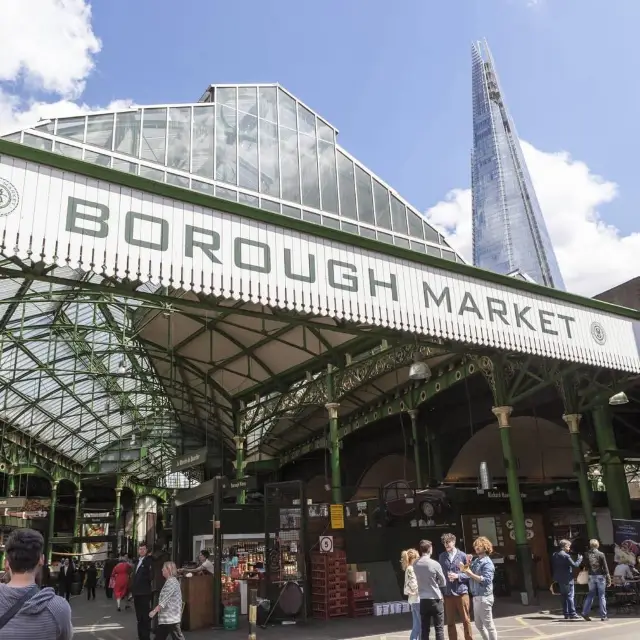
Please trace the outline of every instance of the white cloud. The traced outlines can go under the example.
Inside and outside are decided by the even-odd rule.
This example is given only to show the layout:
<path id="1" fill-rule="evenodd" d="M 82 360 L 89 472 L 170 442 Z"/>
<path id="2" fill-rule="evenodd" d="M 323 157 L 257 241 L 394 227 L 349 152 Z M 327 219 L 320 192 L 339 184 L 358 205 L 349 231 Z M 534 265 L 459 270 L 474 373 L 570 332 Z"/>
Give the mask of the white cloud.
<path id="1" fill-rule="evenodd" d="M 3 45 L 0 60 L 0 134 L 22 127 L 31 126 L 41 118 L 75 115 L 95 109 L 78 101 L 81 97 L 87 80 L 95 66 L 95 56 L 101 51 L 101 43 L 94 33 L 91 22 L 91 10 L 88 0 L 30 0 L 3 3 L 3 11 L 0 23 L 0 41 Z M 108 106 L 114 108 L 129 106 L 130 101 L 117 101 Z M 48 96 L 50 101 L 43 99 L 43 95 Z"/>
<path id="2" fill-rule="evenodd" d="M 614 226 L 606 223 L 600 216 L 599 209 L 616 198 L 618 194 L 618 185 L 591 172 L 585 163 L 574 159 L 566 152 L 550 153 L 539 150 L 522 140 L 523 151 L 546 222 L 567 289 L 576 293 L 592 296 L 640 274 L 640 233 L 624 235 Z M 426 212 L 427 217 L 447 238 L 453 247 L 471 263 L 471 193 L 469 189 L 454 189 L 440 202 Z"/>

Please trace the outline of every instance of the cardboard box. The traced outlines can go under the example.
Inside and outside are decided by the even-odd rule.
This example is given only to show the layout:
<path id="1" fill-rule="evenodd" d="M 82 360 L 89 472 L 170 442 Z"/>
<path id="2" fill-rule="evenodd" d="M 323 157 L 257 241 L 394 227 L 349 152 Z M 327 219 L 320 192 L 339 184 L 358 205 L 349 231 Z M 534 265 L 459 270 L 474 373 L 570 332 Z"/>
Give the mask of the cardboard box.
<path id="1" fill-rule="evenodd" d="M 348 582 L 352 584 L 367 583 L 367 571 L 348 571 Z"/>

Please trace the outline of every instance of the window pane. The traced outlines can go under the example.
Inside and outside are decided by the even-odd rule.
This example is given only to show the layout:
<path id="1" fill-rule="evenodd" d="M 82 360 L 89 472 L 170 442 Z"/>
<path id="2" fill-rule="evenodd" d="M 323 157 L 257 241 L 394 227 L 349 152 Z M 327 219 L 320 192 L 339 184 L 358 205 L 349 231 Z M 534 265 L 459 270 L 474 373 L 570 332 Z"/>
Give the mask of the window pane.
<path id="1" fill-rule="evenodd" d="M 133 174 L 138 174 L 138 164 L 116 158 L 113 158 L 113 162 L 112 167 L 113 169 Z"/>
<path id="2" fill-rule="evenodd" d="M 259 190 L 258 161 L 258 118 L 251 115 L 239 113 L 238 135 L 239 167 L 239 186 L 255 191 Z"/>
<path id="3" fill-rule="evenodd" d="M 273 123 L 277 123 L 277 95 L 275 87 L 259 88 L 259 112 L 260 118 L 263 118 Z"/>
<path id="4" fill-rule="evenodd" d="M 166 183 L 185 188 L 189 188 L 189 179 L 183 176 L 180 176 L 167 172 L 166 179 Z"/>
<path id="5" fill-rule="evenodd" d="M 349 233 L 358 234 L 358 226 L 354 224 L 343 221 L 341 223 L 342 230 Z"/>
<path id="6" fill-rule="evenodd" d="M 238 110 L 242 112 L 250 114 L 254 116 L 258 116 L 257 107 L 257 91 L 256 87 L 238 87 Z"/>
<path id="7" fill-rule="evenodd" d="M 321 225 L 322 223 L 322 218 L 319 214 L 312 212 L 307 211 L 303 211 L 303 220 L 316 224 Z"/>
<path id="8" fill-rule="evenodd" d="M 455 261 L 455 253 L 452 251 L 443 248 L 442 251 L 442 256 L 443 258 L 448 260 Z"/>
<path id="9" fill-rule="evenodd" d="M 143 118 L 143 128 L 142 137 L 141 158 L 150 161 L 160 164 L 165 164 L 165 145 L 166 139 L 167 109 L 144 109 Z"/>
<path id="10" fill-rule="evenodd" d="M 195 180 L 192 180 L 191 187 L 193 190 L 204 193 L 210 195 L 214 195 L 214 185 L 212 184 L 199 181 Z"/>
<path id="11" fill-rule="evenodd" d="M 341 215 L 352 219 L 357 219 L 356 210 L 355 187 L 355 183 L 353 162 L 339 151 L 337 152 L 338 166 L 340 209 Z"/>
<path id="12" fill-rule="evenodd" d="M 316 208 L 320 208 L 319 176 L 318 171 L 318 160 L 316 146 L 316 138 L 300 134 L 299 137 L 301 166 L 302 188 L 302 204 Z"/>
<path id="13" fill-rule="evenodd" d="M 201 107 L 194 107 L 193 114 L 192 166 L 191 171 L 194 174 L 211 179 L 214 179 L 214 133 L 215 111 L 214 104 Z"/>
<path id="14" fill-rule="evenodd" d="M 190 170 L 191 124 L 191 107 L 169 108 L 168 137 L 168 151 L 167 166 L 178 169 L 187 172 Z"/>
<path id="15" fill-rule="evenodd" d="M 280 213 L 280 204 L 271 200 L 266 199 L 262 198 L 261 201 L 261 208 L 273 212 Z"/>
<path id="16" fill-rule="evenodd" d="M 140 168 L 140 176 L 161 182 L 164 182 L 164 172 L 158 169 L 153 168 L 141 165 Z"/>
<path id="17" fill-rule="evenodd" d="M 308 134 L 314 136 L 316 135 L 315 119 L 315 115 L 303 106 L 298 103 L 298 125 L 300 133 Z"/>
<path id="18" fill-rule="evenodd" d="M 415 238 L 423 238 L 423 219 L 417 214 L 407 207 L 407 212 L 409 227 L 409 235 Z"/>
<path id="19" fill-rule="evenodd" d="M 326 142 L 319 141 L 318 145 L 319 153 L 319 165 L 321 190 L 322 210 L 338 214 L 338 208 L 337 173 L 336 167 L 335 146 Z"/>
<path id="20" fill-rule="evenodd" d="M 296 112 L 296 103 L 294 99 L 281 90 L 278 90 L 279 110 L 279 124 L 282 126 L 288 127 L 292 129 L 297 129 Z"/>
<path id="21" fill-rule="evenodd" d="M 251 195 L 240 192 L 239 195 L 239 202 L 255 207 L 259 207 L 259 197 Z"/>
<path id="22" fill-rule="evenodd" d="M 301 215 L 301 213 L 300 209 L 286 205 L 282 205 L 282 213 L 287 216 L 290 217 L 300 219 Z"/>
<path id="23" fill-rule="evenodd" d="M 393 236 L 389 234 L 381 232 L 378 232 L 378 240 L 389 244 L 393 244 Z"/>
<path id="24" fill-rule="evenodd" d="M 41 137 L 26 133 L 24 133 L 23 140 L 23 144 L 34 148 L 48 151 L 52 151 L 52 141 Z"/>
<path id="25" fill-rule="evenodd" d="M 18 133 L 13 133 L 8 135 L 2 136 L 2 139 L 12 142 L 20 143 L 21 137 L 21 132 L 16 132 Z"/>
<path id="26" fill-rule="evenodd" d="M 362 168 L 356 165 L 355 169 L 356 173 L 356 180 L 358 204 L 358 216 L 360 221 L 374 225 L 375 223 L 371 178 L 369 174 L 365 172 Z"/>
<path id="27" fill-rule="evenodd" d="M 216 170 L 215 175 L 216 179 L 233 185 L 237 184 L 237 113 L 234 109 L 224 106 L 216 105 Z"/>
<path id="28" fill-rule="evenodd" d="M 140 127 L 141 111 L 133 111 L 135 112 L 116 113 L 116 122 L 114 146 L 114 150 L 120 153 L 134 156 L 138 155 L 140 135 Z"/>
<path id="29" fill-rule="evenodd" d="M 375 180 L 373 180 L 374 200 L 375 206 L 376 222 L 377 226 L 391 230 L 391 221 L 390 208 L 388 196 L 388 190 Z"/>
<path id="30" fill-rule="evenodd" d="M 334 130 L 321 120 L 321 119 L 317 118 L 317 134 L 320 139 L 333 143 L 335 142 L 334 137 Z"/>
<path id="31" fill-rule="evenodd" d="M 395 245 L 401 247 L 409 249 L 409 240 L 395 236 L 394 241 Z"/>
<path id="32" fill-rule="evenodd" d="M 65 137 L 82 142 L 84 140 L 85 122 L 85 117 L 72 118 L 58 119 L 57 124 L 56 134 L 61 137 Z"/>
<path id="33" fill-rule="evenodd" d="M 298 158 L 297 133 L 285 128 L 280 128 L 280 150 L 282 181 L 282 199 L 300 203 L 300 190 L 299 177 Z"/>
<path id="34" fill-rule="evenodd" d="M 84 160 L 87 162 L 107 167 L 110 167 L 111 157 L 105 154 L 103 154 L 85 150 L 84 155 Z"/>
<path id="35" fill-rule="evenodd" d="M 417 252 L 424 253 L 426 253 L 426 248 L 424 244 L 425 243 L 411 241 L 411 249 Z"/>
<path id="36" fill-rule="evenodd" d="M 269 122 L 262 120 L 260 124 L 260 192 L 269 195 L 279 197 L 280 193 L 279 164 L 279 157 L 277 133 L 277 127 Z"/>
<path id="37" fill-rule="evenodd" d="M 323 226 L 330 228 L 336 229 L 340 229 L 340 221 L 337 219 L 327 216 L 322 216 L 322 222 Z"/>
<path id="38" fill-rule="evenodd" d="M 215 190 L 215 195 L 220 198 L 227 200 L 233 201 L 237 201 L 237 191 L 217 186 Z"/>
<path id="39" fill-rule="evenodd" d="M 423 222 L 423 228 L 425 232 L 425 239 L 432 242 L 437 243 L 439 242 L 439 234 L 428 224 Z"/>
<path id="40" fill-rule="evenodd" d="M 59 154 L 64 156 L 73 158 L 78 159 L 82 159 L 82 148 L 57 142 L 56 143 L 54 151 Z"/>
<path id="41" fill-rule="evenodd" d="M 92 145 L 111 150 L 112 145 L 114 118 L 114 114 L 103 114 L 101 115 L 88 116 L 87 121 L 86 143 Z"/>
<path id="42" fill-rule="evenodd" d="M 426 250 L 428 255 L 432 256 L 441 257 L 440 249 L 438 247 L 430 246 L 432 245 L 427 245 Z"/>
<path id="43" fill-rule="evenodd" d="M 38 125 L 33 128 L 37 131 L 41 131 L 53 135 L 55 131 L 55 121 L 51 121 L 46 123 Z M 10 136 L 4 136 L 4 139 L 10 139 Z"/>
<path id="44" fill-rule="evenodd" d="M 393 228 L 396 233 L 408 234 L 408 230 L 405 207 L 395 196 L 391 195 L 391 203 L 393 222 Z"/>
<path id="45" fill-rule="evenodd" d="M 360 229 L 360 236 L 376 240 L 376 231 L 363 226 L 361 226 Z"/>
<path id="46" fill-rule="evenodd" d="M 235 110 L 237 106 L 236 101 L 236 90 L 235 86 L 230 88 L 217 88 L 216 102 L 222 105 L 228 106 Z"/>

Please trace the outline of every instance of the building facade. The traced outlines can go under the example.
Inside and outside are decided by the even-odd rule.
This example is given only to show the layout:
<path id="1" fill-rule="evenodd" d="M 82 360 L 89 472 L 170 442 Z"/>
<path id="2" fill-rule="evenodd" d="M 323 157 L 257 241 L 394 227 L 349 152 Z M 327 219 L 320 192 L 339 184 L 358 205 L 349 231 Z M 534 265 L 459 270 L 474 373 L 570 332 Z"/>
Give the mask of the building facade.
<path id="1" fill-rule="evenodd" d="M 564 284 L 545 223 L 525 161 L 514 124 L 507 110 L 490 51 L 484 42 L 472 44 L 472 85 L 473 119 L 472 186 L 473 262 L 476 266 L 507 275 L 517 271 L 525 274 L 538 283 L 553 288 L 564 289 Z"/>

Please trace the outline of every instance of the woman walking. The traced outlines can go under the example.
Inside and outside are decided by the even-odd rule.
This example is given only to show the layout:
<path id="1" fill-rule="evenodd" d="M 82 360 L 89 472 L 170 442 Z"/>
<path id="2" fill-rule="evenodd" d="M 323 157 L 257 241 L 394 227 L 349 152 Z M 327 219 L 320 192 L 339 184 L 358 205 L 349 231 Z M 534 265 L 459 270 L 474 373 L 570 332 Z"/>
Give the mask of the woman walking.
<path id="1" fill-rule="evenodd" d="M 473 559 L 470 566 L 460 562 L 460 570 L 468 576 L 474 612 L 475 624 L 483 640 L 497 640 L 498 636 L 493 617 L 493 606 L 494 602 L 493 587 L 495 568 L 490 556 L 493 552 L 493 546 L 488 538 L 481 536 L 474 541 L 473 547 L 477 557 Z"/>
<path id="2" fill-rule="evenodd" d="M 410 604 L 412 616 L 412 627 L 409 640 L 420 640 L 421 634 L 420 601 L 417 578 L 414 570 L 413 565 L 419 557 L 418 551 L 414 549 L 403 550 L 401 557 L 401 565 L 404 572 L 404 593 L 408 598 L 408 603 Z"/>
<path id="3" fill-rule="evenodd" d="M 180 584 L 177 578 L 177 570 L 176 565 L 172 562 L 165 562 L 162 569 L 162 574 L 166 581 L 161 590 L 159 596 L 159 604 L 148 614 L 152 618 L 158 614 L 158 624 L 155 636 L 155 640 L 166 640 L 171 636 L 176 640 L 185 640 L 181 629 L 182 607 L 182 597 Z"/>
<path id="4" fill-rule="evenodd" d="M 117 610 L 121 612 L 121 601 L 126 597 L 129 590 L 129 582 L 131 567 L 122 556 L 120 561 L 114 568 L 110 579 L 117 603 Z M 127 609 L 129 606 L 127 603 Z"/>
<path id="5" fill-rule="evenodd" d="M 606 602 L 606 588 L 611 586 L 612 582 L 606 558 L 604 554 L 599 550 L 599 541 L 595 539 L 589 540 L 589 549 L 586 553 L 582 563 L 588 572 L 588 583 L 589 591 L 584 601 L 582 615 L 585 620 L 590 621 L 590 613 L 594 598 L 597 597 L 599 602 L 599 613 L 602 622 L 608 620 L 608 616 Z"/>
<path id="6" fill-rule="evenodd" d="M 84 584 L 87 594 L 87 600 L 96 600 L 96 589 L 98 578 L 98 571 L 95 563 L 90 563 L 86 571 L 85 576 L 85 580 Z"/>

